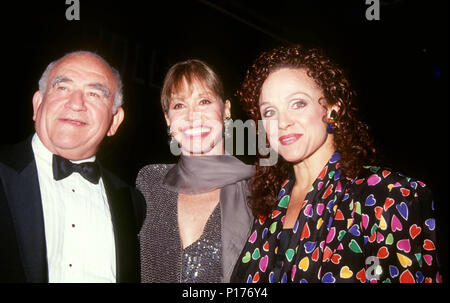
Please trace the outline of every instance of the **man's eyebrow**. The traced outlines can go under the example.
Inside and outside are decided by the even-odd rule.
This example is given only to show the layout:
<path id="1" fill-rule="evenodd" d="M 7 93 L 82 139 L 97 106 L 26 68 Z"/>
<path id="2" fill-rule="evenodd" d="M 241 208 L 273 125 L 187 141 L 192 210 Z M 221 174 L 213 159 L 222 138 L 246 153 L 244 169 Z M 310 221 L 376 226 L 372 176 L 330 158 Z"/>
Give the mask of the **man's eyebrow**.
<path id="1" fill-rule="evenodd" d="M 103 92 L 103 94 L 107 97 L 109 97 L 110 93 L 110 91 L 108 87 L 100 83 L 91 83 L 87 85 L 92 88 L 97 89 Z"/>
<path id="2" fill-rule="evenodd" d="M 108 97 L 109 97 L 110 93 L 110 89 L 106 86 L 104 84 L 98 83 L 92 83 L 88 84 L 89 87 L 102 91 L 105 96 Z M 52 83 L 52 87 L 55 87 L 57 84 L 65 82 L 73 82 L 73 80 L 65 76 L 57 76 L 53 79 Z"/>
<path id="3" fill-rule="evenodd" d="M 53 79 L 52 83 L 52 87 L 53 87 L 58 84 L 62 82 L 73 82 L 73 80 L 65 76 L 57 76 Z"/>

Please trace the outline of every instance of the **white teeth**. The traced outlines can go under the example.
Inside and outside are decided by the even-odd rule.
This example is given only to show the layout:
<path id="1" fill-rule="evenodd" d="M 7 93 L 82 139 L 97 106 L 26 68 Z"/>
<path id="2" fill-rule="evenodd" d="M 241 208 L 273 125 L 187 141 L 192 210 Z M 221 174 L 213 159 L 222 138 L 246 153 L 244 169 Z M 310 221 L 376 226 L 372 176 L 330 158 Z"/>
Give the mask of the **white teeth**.
<path id="1" fill-rule="evenodd" d="M 197 135 L 201 135 L 201 134 L 209 132 L 211 129 L 212 128 L 202 127 L 198 127 L 196 128 L 191 128 L 184 131 L 185 134 L 188 135 L 193 136 Z"/>

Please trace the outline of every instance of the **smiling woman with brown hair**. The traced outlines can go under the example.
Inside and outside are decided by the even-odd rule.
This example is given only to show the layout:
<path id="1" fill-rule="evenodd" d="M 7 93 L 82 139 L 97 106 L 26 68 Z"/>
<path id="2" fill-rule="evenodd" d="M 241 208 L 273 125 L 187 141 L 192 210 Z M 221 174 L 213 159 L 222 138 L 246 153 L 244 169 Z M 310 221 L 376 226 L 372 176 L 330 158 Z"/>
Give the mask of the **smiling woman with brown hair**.
<path id="1" fill-rule="evenodd" d="M 206 64 L 199 60 L 189 60 L 175 64 L 170 68 L 166 76 L 162 90 L 161 103 L 171 138 L 171 144 L 181 149 L 181 157 L 176 165 L 161 164 L 144 166 L 139 173 L 136 181 L 138 189 L 143 193 L 147 202 L 147 216 L 140 234 L 142 263 L 142 282 L 228 282 L 234 265 L 249 234 L 252 221 L 252 216 L 247 204 L 247 181 L 254 173 L 254 168 L 229 155 L 224 155 L 224 125 L 230 117 L 230 101 L 225 101 L 222 84 L 214 71 Z"/>
<path id="2" fill-rule="evenodd" d="M 251 119 L 263 121 L 269 144 L 281 156 L 276 166 L 264 167 L 256 164 L 256 173 L 251 182 L 250 206 L 256 218 L 250 236 L 234 270 L 231 281 L 237 282 L 439 282 L 441 278 L 438 271 L 434 211 L 431 193 L 424 183 L 390 170 L 375 166 L 364 166 L 374 164 L 375 150 L 365 124 L 357 119 L 355 96 L 343 71 L 319 50 L 295 46 L 279 48 L 263 53 L 248 70 L 239 94 L 244 107 Z"/>

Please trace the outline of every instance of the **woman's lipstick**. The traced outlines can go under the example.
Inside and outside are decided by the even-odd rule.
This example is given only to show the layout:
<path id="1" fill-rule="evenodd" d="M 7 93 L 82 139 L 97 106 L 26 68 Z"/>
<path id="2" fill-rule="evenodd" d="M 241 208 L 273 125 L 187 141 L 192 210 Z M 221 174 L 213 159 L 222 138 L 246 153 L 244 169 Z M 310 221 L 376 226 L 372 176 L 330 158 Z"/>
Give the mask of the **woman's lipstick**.
<path id="1" fill-rule="evenodd" d="M 288 145 L 292 144 L 298 140 L 304 134 L 300 134 L 296 133 L 298 134 L 290 134 L 279 137 L 279 142 L 283 145 Z"/>

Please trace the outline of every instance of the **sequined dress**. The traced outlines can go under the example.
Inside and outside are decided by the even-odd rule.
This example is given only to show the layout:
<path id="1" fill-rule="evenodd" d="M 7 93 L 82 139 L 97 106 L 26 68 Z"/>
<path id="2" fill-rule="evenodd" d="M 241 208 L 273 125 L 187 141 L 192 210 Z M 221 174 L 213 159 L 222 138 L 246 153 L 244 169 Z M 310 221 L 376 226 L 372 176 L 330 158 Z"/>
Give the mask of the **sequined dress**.
<path id="1" fill-rule="evenodd" d="M 254 172 L 253 168 L 246 165 L 235 158 L 207 156 L 206 162 L 198 157 L 186 157 L 196 158 L 193 163 L 187 158 L 188 163 L 181 160 L 176 164 L 154 164 L 143 167 L 138 174 L 136 185 L 145 197 L 147 204 L 147 215 L 140 233 L 141 261 L 141 281 L 145 283 L 154 282 L 170 283 L 189 282 L 228 282 L 237 259 L 250 233 L 253 217 L 245 199 L 248 189 L 247 181 Z M 178 222 L 178 194 L 176 182 L 165 182 L 172 171 L 174 178 L 183 180 L 183 186 L 188 188 L 207 183 L 216 184 L 221 190 L 219 202 L 208 219 L 200 238 L 183 250 L 182 246 Z M 177 165 L 183 167 L 177 171 Z M 182 172 L 184 167 L 188 172 Z M 191 180 L 197 184 L 189 183 Z"/>
<path id="2" fill-rule="evenodd" d="M 218 204 L 206 223 L 203 233 L 199 239 L 184 249 L 183 248 L 182 265 L 182 271 L 181 282 L 186 283 L 198 283 L 221 282 L 221 268 L 222 246 L 220 230 L 221 223 L 220 220 L 220 208 Z"/>

